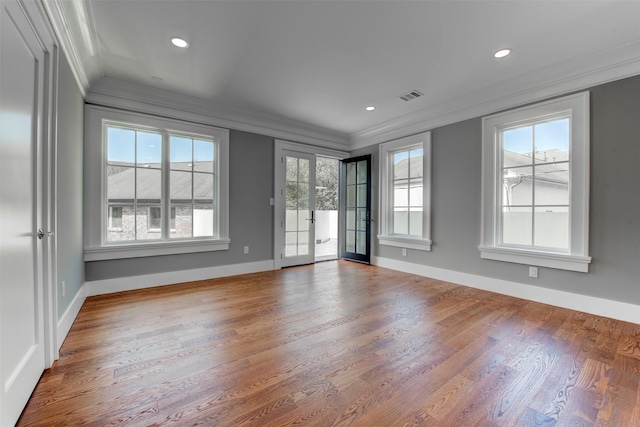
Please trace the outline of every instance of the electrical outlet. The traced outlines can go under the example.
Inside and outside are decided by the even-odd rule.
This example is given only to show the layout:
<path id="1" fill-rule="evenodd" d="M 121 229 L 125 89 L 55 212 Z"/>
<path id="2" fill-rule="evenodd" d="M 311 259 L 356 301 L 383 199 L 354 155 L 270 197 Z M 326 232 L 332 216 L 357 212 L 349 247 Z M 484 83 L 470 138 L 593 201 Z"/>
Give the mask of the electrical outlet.
<path id="1" fill-rule="evenodd" d="M 534 278 L 538 278 L 538 267 L 529 266 L 529 277 Z"/>
<path id="2" fill-rule="evenodd" d="M 244 254 L 249 254 L 249 246 L 244 246 Z"/>
<path id="3" fill-rule="evenodd" d="M 66 283 L 67 282 L 63 281 L 61 283 L 61 292 L 63 297 L 65 296 L 66 292 Z"/>
<path id="4" fill-rule="evenodd" d="M 407 250 L 406 248 L 402 248 L 402 256 L 405 257 L 407 256 Z"/>

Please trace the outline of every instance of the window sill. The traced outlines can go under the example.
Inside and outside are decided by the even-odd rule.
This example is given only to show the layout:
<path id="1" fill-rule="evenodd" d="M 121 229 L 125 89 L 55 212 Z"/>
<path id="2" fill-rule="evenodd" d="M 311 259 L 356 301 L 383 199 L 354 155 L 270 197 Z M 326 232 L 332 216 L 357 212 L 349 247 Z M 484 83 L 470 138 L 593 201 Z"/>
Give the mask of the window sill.
<path id="1" fill-rule="evenodd" d="M 218 239 L 216 240 L 192 240 L 188 241 L 141 243 L 106 246 L 84 249 L 84 261 L 93 261 L 119 259 L 143 257 L 192 253 L 229 250 L 230 239 Z"/>
<path id="2" fill-rule="evenodd" d="M 399 247 L 404 248 L 425 251 L 431 251 L 432 240 L 429 240 L 416 238 L 395 236 L 383 235 L 377 235 L 379 244 L 389 246 Z"/>
<path id="3" fill-rule="evenodd" d="M 566 254 L 560 254 L 528 250 L 500 247 L 480 246 L 481 258 L 486 259 L 543 267 L 587 273 L 591 257 Z"/>

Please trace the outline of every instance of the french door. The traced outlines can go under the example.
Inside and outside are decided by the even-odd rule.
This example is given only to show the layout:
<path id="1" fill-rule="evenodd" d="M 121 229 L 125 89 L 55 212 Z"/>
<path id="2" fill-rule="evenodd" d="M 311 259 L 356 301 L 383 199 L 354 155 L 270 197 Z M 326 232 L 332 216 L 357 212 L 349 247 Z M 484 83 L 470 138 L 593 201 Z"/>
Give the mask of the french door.
<path id="1" fill-rule="evenodd" d="M 325 188 L 316 182 L 317 156 L 338 160 L 348 157 L 348 152 L 310 146 L 276 139 L 275 144 L 274 169 L 274 198 L 271 202 L 274 206 L 274 268 L 314 263 L 316 259 L 316 226 L 320 227 L 317 237 L 322 241 L 326 241 L 326 236 L 323 237 L 323 217 L 318 224 L 318 212 L 316 208 L 316 192 Z M 327 210 L 336 210 L 335 202 L 327 207 L 325 190 L 319 197 L 321 214 L 328 214 Z"/>
<path id="2" fill-rule="evenodd" d="M 314 155 L 284 151 L 285 185 L 284 197 L 285 207 L 285 217 L 284 221 L 285 239 L 284 256 L 282 262 L 282 267 L 313 263 L 315 259 L 315 186 L 316 159 Z"/>
<path id="3" fill-rule="evenodd" d="M 371 215 L 371 155 L 347 159 L 342 161 L 341 176 L 341 219 L 343 237 L 340 254 L 342 258 L 366 263 L 370 263 L 370 255 L 371 245 L 370 241 Z"/>
<path id="4" fill-rule="evenodd" d="M 45 333 L 44 282 L 44 248 L 50 233 L 38 232 L 39 224 L 44 222 L 45 214 L 43 181 L 44 137 L 46 133 L 47 87 L 49 58 L 26 10 L 34 4 L 3 1 L 1 10 L 0 91 L 0 329 L 0 426 L 14 425 L 45 368 L 48 350 Z"/>

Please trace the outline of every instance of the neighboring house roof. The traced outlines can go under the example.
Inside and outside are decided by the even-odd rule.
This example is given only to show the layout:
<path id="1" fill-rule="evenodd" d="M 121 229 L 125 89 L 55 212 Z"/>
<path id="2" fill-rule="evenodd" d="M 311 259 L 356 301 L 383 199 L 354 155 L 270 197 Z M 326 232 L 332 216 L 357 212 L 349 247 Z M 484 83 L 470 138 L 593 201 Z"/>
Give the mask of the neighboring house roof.
<path id="1" fill-rule="evenodd" d="M 550 183 L 561 184 L 568 184 L 569 180 L 569 162 L 568 164 L 569 153 L 555 149 L 542 152 L 536 152 L 535 157 L 535 166 L 536 180 Z M 509 168 L 508 175 L 509 178 L 519 178 L 530 179 L 533 172 L 531 168 L 527 168 L 527 166 L 532 166 L 534 162 L 531 155 L 504 151 L 503 154 L 503 163 L 505 168 Z"/>
<path id="2" fill-rule="evenodd" d="M 107 182 L 107 192 L 109 202 L 115 202 L 132 203 L 136 196 L 139 203 L 159 204 L 161 195 L 161 172 L 159 164 L 148 164 L 140 165 L 136 168 L 130 165 L 120 163 L 108 165 Z M 204 162 L 188 163 L 171 163 L 170 180 L 170 193 L 171 201 L 177 203 L 190 203 L 192 199 L 191 191 L 193 187 L 193 198 L 197 202 L 210 205 L 213 201 L 213 188 L 212 181 L 215 177 L 213 173 L 213 162 Z"/>
<path id="3" fill-rule="evenodd" d="M 399 179 L 398 177 L 406 178 L 409 177 L 409 167 L 410 163 L 408 158 L 394 164 L 394 178 Z M 414 178 L 422 178 L 423 166 L 423 156 L 411 157 L 411 168 L 414 173 Z"/>

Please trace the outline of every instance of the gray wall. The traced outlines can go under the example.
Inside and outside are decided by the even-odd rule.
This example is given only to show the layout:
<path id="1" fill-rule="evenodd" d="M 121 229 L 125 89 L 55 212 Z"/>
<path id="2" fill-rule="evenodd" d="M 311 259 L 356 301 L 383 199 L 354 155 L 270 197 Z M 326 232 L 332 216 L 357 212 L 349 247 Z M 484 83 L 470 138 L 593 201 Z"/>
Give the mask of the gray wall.
<path id="1" fill-rule="evenodd" d="M 273 259 L 273 208 L 270 204 L 270 200 L 273 196 L 273 182 L 274 142 L 273 138 L 256 134 L 232 130 L 229 137 L 230 155 L 229 163 L 230 219 L 230 236 L 231 242 L 229 251 L 222 251 L 90 262 L 85 263 L 86 280 L 91 281 L 157 273 L 261 261 Z M 243 246 L 249 246 L 249 254 L 243 254 Z"/>
<path id="2" fill-rule="evenodd" d="M 588 274 L 543 268 L 539 268 L 539 279 L 528 278 L 528 266 L 481 259 L 479 251 L 481 216 L 481 117 L 432 130 L 433 163 L 432 190 L 433 216 L 432 220 L 434 245 L 431 252 L 408 250 L 407 257 L 401 257 L 401 248 L 372 244 L 373 255 L 403 261 L 521 283 L 640 305 L 640 76 L 591 88 L 591 166 L 590 219 L 590 255 L 594 257 Z M 374 163 L 372 180 L 378 185 L 378 145 L 354 151 L 351 156 L 373 153 Z M 377 211 L 377 196 L 372 204 Z M 372 194 L 377 195 L 377 187 Z"/>
<path id="3" fill-rule="evenodd" d="M 83 237 L 83 146 L 84 100 L 65 56 L 61 55 L 59 62 L 58 78 L 57 133 L 56 157 L 57 181 L 57 233 L 55 239 L 57 247 L 57 268 L 58 316 L 61 317 L 69 306 L 84 282 Z M 62 297 L 61 288 L 61 281 L 66 282 L 66 294 Z"/>

